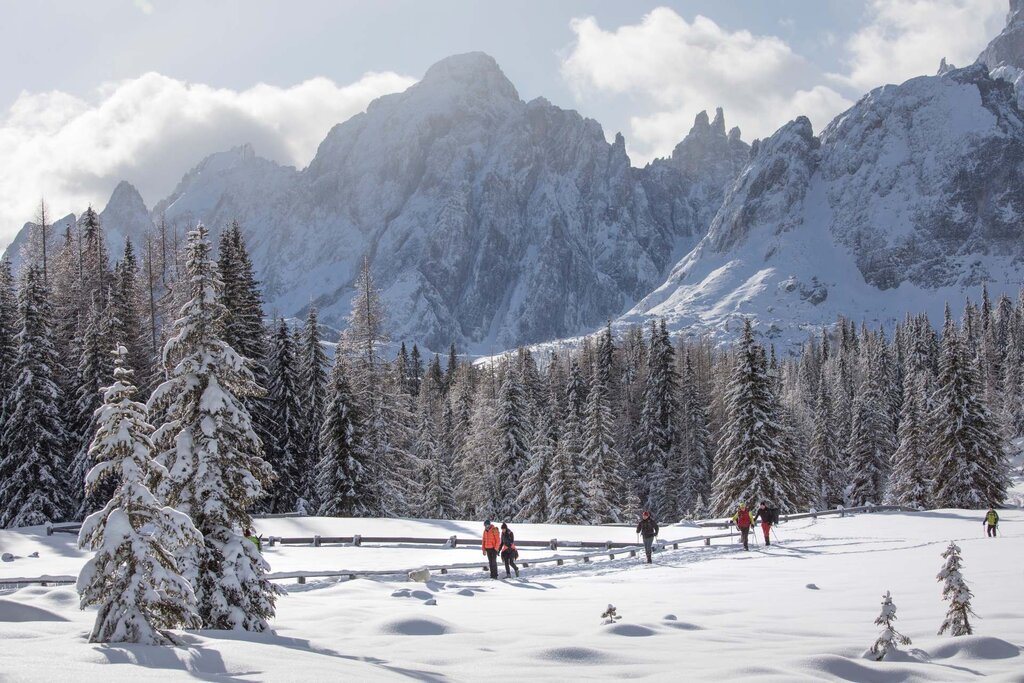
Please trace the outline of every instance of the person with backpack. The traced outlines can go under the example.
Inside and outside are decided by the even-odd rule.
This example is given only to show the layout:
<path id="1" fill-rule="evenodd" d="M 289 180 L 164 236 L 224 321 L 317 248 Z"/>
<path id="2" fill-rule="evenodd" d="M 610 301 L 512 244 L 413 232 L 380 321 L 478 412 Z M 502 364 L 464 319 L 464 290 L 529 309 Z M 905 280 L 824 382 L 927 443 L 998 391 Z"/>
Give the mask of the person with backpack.
<path id="1" fill-rule="evenodd" d="M 261 539 L 256 535 L 252 532 L 250 528 L 246 527 L 243 531 L 243 536 L 257 547 L 258 551 L 262 552 L 262 546 Z"/>
<path id="2" fill-rule="evenodd" d="M 745 503 L 741 503 L 737 512 L 732 518 L 732 522 L 736 525 L 740 532 L 744 550 L 749 550 L 748 541 L 749 533 L 753 525 L 753 519 L 750 514 Z"/>
<path id="3" fill-rule="evenodd" d="M 987 537 L 993 537 L 997 536 L 997 529 L 999 521 L 999 517 L 996 511 L 991 507 L 987 512 L 983 521 L 983 524 L 986 528 Z"/>
<path id="4" fill-rule="evenodd" d="M 761 526 L 763 534 L 765 546 L 770 546 L 770 530 L 777 520 L 777 511 L 772 508 L 768 507 L 767 503 L 763 502 L 759 506 L 754 520 L 760 519 Z"/>
<path id="5" fill-rule="evenodd" d="M 498 579 L 497 557 L 501 544 L 501 537 L 497 528 L 491 524 L 491 520 L 487 519 L 484 523 L 484 530 L 482 542 L 482 547 L 483 553 L 488 559 L 490 575 L 490 579 Z"/>
<path id="6" fill-rule="evenodd" d="M 515 576 L 519 577 L 519 570 L 515 562 L 519 554 L 514 544 L 514 534 L 508 527 L 506 523 L 502 523 L 501 528 L 500 545 L 500 554 L 503 561 L 506 573 L 506 578 L 511 578 L 510 568 L 515 571 Z"/>
<path id="7" fill-rule="evenodd" d="M 659 532 L 659 526 L 649 511 L 644 511 L 641 519 L 636 528 L 636 532 L 642 535 L 646 558 L 648 564 L 652 563 L 652 559 L 653 543 Z"/>

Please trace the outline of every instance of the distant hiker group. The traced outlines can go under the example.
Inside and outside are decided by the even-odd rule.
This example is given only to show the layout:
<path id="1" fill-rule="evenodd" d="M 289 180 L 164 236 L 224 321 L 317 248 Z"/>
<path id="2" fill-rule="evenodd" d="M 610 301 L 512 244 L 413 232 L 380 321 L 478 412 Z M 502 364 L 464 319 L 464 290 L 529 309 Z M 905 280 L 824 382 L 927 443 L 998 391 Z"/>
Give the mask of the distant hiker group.
<path id="1" fill-rule="evenodd" d="M 502 523 L 500 533 L 490 520 L 485 520 L 482 544 L 483 554 L 488 558 L 490 575 L 491 579 L 498 579 L 497 557 L 500 555 L 504 563 L 506 578 L 511 578 L 513 570 L 517 578 L 520 574 L 515 561 L 519 555 L 514 543 L 514 535 L 506 523 Z"/>
<path id="2" fill-rule="evenodd" d="M 779 513 L 776 508 L 770 507 L 766 503 L 762 502 L 753 516 L 745 504 L 741 503 L 738 510 L 730 520 L 739 529 L 744 550 L 749 550 L 749 534 L 757 520 L 760 520 L 765 546 L 771 546 L 771 529 L 778 521 Z"/>

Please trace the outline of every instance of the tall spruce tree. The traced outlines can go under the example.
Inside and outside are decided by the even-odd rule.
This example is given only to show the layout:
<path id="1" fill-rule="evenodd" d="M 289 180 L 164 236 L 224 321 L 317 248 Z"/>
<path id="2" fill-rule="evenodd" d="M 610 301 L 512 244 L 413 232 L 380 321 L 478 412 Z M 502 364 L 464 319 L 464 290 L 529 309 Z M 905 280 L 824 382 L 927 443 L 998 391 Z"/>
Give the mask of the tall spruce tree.
<path id="1" fill-rule="evenodd" d="M 330 363 L 323 346 L 319 329 L 318 310 L 314 305 L 310 305 L 301 335 L 301 341 L 298 347 L 299 387 L 301 398 L 303 451 L 310 466 L 303 481 L 304 497 L 311 502 L 316 500 L 315 476 L 312 471 L 320 461 L 319 436 L 324 420 L 324 413 L 328 399 Z"/>
<path id="2" fill-rule="evenodd" d="M 362 442 L 363 434 L 358 406 L 347 377 L 345 366 L 341 359 L 336 359 L 331 375 L 322 428 L 319 437 L 319 447 L 320 459 L 316 468 L 316 490 L 319 503 L 318 513 L 323 516 L 365 517 L 373 514 L 377 504 L 375 491 Z"/>
<path id="3" fill-rule="evenodd" d="M 863 345 L 864 352 L 861 371 L 861 378 L 853 404 L 853 420 L 850 438 L 846 451 L 848 455 L 848 467 L 850 483 L 847 496 L 852 505 L 880 504 L 883 498 L 889 471 L 890 460 L 893 449 L 892 421 L 888 411 L 890 403 L 887 399 L 887 378 L 884 371 L 878 342 L 872 339 Z"/>
<path id="4" fill-rule="evenodd" d="M 517 501 L 519 509 L 516 517 L 524 521 L 534 523 L 542 523 L 548 520 L 550 514 L 547 491 L 553 466 L 558 441 L 556 427 L 549 412 L 545 411 L 539 415 L 534 427 L 531 443 L 530 458 L 528 467 L 522 478 Z"/>
<path id="5" fill-rule="evenodd" d="M 894 454 L 888 497 L 896 504 L 909 507 L 924 508 L 931 503 L 931 455 L 929 451 L 926 386 L 923 371 L 911 371 L 904 376 L 903 398 L 898 435 L 898 444 Z"/>
<path id="6" fill-rule="evenodd" d="M 943 333 L 939 372 L 930 423 L 932 427 L 931 453 L 933 457 L 934 489 L 933 506 L 977 509 L 1001 504 L 1005 500 L 1009 486 L 1008 465 L 1005 444 L 983 400 L 978 375 L 977 364 L 969 359 L 959 332 L 952 321 L 947 308 L 946 324 Z"/>
<path id="7" fill-rule="evenodd" d="M 51 315 L 47 290 L 40 267 L 28 266 L 19 293 L 19 332 L 16 338 L 18 349 L 13 369 L 13 383 L 7 401 L 7 412 L 2 439 L 4 445 L 3 458 L 0 462 L 0 526 L 6 528 L 37 525 L 65 518 L 71 513 L 66 474 L 68 465 L 63 455 L 66 436 L 64 422 L 59 411 L 60 393 L 54 378 L 58 365 L 52 344 Z"/>
<path id="8" fill-rule="evenodd" d="M 583 440 L 581 453 L 582 473 L 584 477 L 584 492 L 588 499 L 588 510 L 592 516 L 590 521 L 600 523 L 617 523 L 623 520 L 623 512 L 621 506 L 624 487 L 621 457 L 616 447 L 613 417 L 608 389 L 602 378 L 600 364 L 595 364 L 590 385 L 584 423 L 582 429 Z"/>
<path id="9" fill-rule="evenodd" d="M 811 464 L 813 504 L 819 509 L 832 509 L 845 503 L 846 473 L 840 459 L 840 453 L 836 440 L 836 430 L 828 384 L 824 379 L 819 383 L 809 455 Z"/>
<path id="10" fill-rule="evenodd" d="M 722 430 L 716 460 L 714 509 L 720 514 L 730 512 L 740 503 L 751 505 L 764 501 L 774 505 L 781 510 L 792 510 L 792 482 L 786 481 L 787 461 L 793 456 L 785 450 L 785 441 L 778 415 L 778 409 L 764 349 L 754 342 L 751 321 L 746 319 L 726 397 L 726 421 Z"/>
<path id="11" fill-rule="evenodd" d="M 269 493 L 269 511 L 276 513 L 294 512 L 304 497 L 306 475 L 311 464 L 303 447 L 303 437 L 301 421 L 302 411 L 298 381 L 298 369 L 292 335 L 284 319 L 278 319 L 271 344 L 267 402 L 271 413 L 277 419 L 270 441 L 266 446 L 267 460 L 278 477 Z"/>
<path id="12" fill-rule="evenodd" d="M 156 388 L 148 404 L 162 418 L 153 436 L 159 462 L 168 471 L 161 481 L 160 494 L 169 505 L 190 516 L 203 538 L 203 544 L 183 558 L 195 590 L 204 628 L 266 631 L 280 589 L 265 577 L 269 567 L 257 547 L 241 534 L 251 525 L 250 506 L 263 497 L 274 476 L 271 467 L 263 458 L 263 447 L 242 400 L 261 394 L 245 359 L 222 339 L 227 312 L 221 300 L 222 285 L 211 257 L 207 229 L 201 225 L 188 235 L 186 270 L 191 298 L 185 305 L 163 350 L 163 362 L 168 379 Z"/>
<path id="13" fill-rule="evenodd" d="M 680 443 L 679 450 L 682 469 L 680 481 L 679 513 L 693 513 L 697 507 L 698 500 L 707 501 L 712 497 L 713 454 L 711 448 L 711 439 L 708 427 L 707 401 L 701 390 L 691 355 L 688 351 L 684 357 L 682 374 L 680 384 Z"/>
<path id="14" fill-rule="evenodd" d="M 494 456 L 496 460 L 495 466 L 496 484 L 501 496 L 495 503 L 495 517 L 504 520 L 512 520 L 518 511 L 517 498 L 521 480 L 527 468 L 530 457 L 530 448 L 529 437 L 531 429 L 527 421 L 528 414 L 527 405 L 519 372 L 510 364 L 506 369 L 504 379 L 501 384 L 496 405 L 496 430 L 498 441 L 498 449 Z"/>

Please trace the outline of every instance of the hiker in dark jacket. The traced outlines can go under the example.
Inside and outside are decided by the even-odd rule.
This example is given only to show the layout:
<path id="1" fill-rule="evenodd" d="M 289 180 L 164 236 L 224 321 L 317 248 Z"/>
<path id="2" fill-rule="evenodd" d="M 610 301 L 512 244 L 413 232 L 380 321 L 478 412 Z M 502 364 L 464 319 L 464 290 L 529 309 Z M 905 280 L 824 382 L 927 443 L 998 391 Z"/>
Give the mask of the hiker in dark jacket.
<path id="1" fill-rule="evenodd" d="M 740 532 L 744 550 L 749 550 L 748 543 L 749 532 L 753 525 L 753 519 L 748 510 L 746 504 L 741 503 L 737 512 L 732 518 L 732 522 L 735 523 Z"/>
<path id="2" fill-rule="evenodd" d="M 999 521 L 999 517 L 997 513 L 994 509 L 990 508 L 986 514 L 983 523 L 986 528 L 987 537 L 995 537 L 997 534 L 997 529 Z"/>
<path id="3" fill-rule="evenodd" d="M 500 554 L 505 566 L 506 578 L 511 578 L 510 569 L 515 572 L 515 576 L 519 577 L 519 570 L 515 562 L 518 557 L 518 551 L 514 544 L 514 535 L 505 522 L 501 526 L 500 549 Z"/>
<path id="4" fill-rule="evenodd" d="M 762 502 L 759 507 L 755 516 L 755 521 L 760 520 L 765 545 L 770 547 L 770 530 L 775 521 L 775 511 L 768 507 L 766 503 Z"/>
<path id="5" fill-rule="evenodd" d="M 644 511 L 641 519 L 636 528 L 636 532 L 642 535 L 646 555 L 647 563 L 652 563 L 652 557 L 653 543 L 659 532 L 659 526 L 649 511 Z"/>

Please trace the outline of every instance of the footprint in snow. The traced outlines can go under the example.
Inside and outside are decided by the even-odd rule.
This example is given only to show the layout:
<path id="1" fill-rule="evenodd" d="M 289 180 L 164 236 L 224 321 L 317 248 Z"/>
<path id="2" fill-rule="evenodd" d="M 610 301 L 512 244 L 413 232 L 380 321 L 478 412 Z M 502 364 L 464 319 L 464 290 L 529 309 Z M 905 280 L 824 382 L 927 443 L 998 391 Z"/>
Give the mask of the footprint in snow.
<path id="1" fill-rule="evenodd" d="M 814 583 L 810 583 L 806 585 L 807 590 L 808 589 L 815 590 L 820 590 L 818 586 Z"/>

